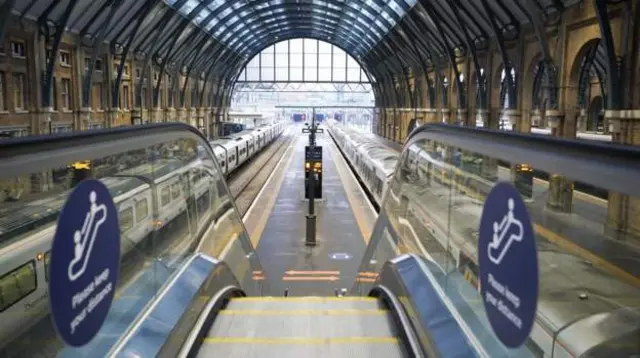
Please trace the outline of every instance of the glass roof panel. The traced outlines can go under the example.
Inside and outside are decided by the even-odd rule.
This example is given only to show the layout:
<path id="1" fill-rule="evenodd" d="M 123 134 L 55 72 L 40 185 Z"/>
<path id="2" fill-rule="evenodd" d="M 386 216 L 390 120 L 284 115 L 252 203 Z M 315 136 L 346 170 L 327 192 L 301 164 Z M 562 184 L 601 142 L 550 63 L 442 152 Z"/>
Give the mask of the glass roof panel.
<path id="1" fill-rule="evenodd" d="M 349 51 L 354 51 L 356 46 L 347 46 L 351 44 L 357 44 L 358 54 L 363 55 L 373 46 L 406 14 L 406 10 L 414 6 L 417 0 L 365 0 L 361 1 L 351 0 L 315 0 L 294 3 L 281 0 L 240 0 L 236 1 L 214 0 L 187 0 L 183 2 L 178 0 L 163 0 L 169 6 L 177 9 L 184 17 L 191 18 L 194 23 L 202 28 L 218 40 L 237 49 L 247 50 L 257 48 L 263 43 L 271 42 L 280 33 L 288 35 L 293 31 L 312 37 L 320 36 L 334 39 Z M 347 36 L 344 34 L 345 29 L 358 28 Z M 245 56 L 252 55 L 248 53 L 240 53 Z M 192 13 L 196 9 L 198 13 Z"/>

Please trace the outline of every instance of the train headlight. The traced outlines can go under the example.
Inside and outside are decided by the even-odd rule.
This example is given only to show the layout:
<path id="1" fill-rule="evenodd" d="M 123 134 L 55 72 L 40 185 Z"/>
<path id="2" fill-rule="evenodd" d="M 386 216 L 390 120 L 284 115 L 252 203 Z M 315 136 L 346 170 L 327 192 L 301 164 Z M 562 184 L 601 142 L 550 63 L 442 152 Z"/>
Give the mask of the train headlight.
<path id="1" fill-rule="evenodd" d="M 43 253 L 38 253 L 36 257 L 37 261 L 42 261 L 44 257 Z"/>

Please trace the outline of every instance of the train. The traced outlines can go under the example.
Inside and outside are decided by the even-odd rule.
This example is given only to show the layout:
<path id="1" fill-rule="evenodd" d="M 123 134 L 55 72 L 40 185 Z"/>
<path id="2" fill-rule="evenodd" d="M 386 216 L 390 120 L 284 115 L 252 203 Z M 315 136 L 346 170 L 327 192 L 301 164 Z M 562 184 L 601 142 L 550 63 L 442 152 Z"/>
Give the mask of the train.
<path id="1" fill-rule="evenodd" d="M 156 254 L 158 242 L 177 234 L 188 234 L 188 238 L 197 238 L 213 220 L 217 222 L 224 213 L 233 208 L 232 200 L 227 195 L 223 176 L 215 173 L 215 165 L 204 146 L 199 146 L 190 158 L 156 159 L 151 173 L 148 164 L 142 163 L 135 167 L 118 172 L 116 176 L 99 178 L 110 191 L 118 211 L 118 218 L 121 231 L 121 254 L 123 258 L 133 252 L 141 253 L 146 246 Z M 48 314 L 48 268 L 51 257 L 51 246 L 56 227 L 55 222 L 68 194 L 67 191 L 46 198 L 17 205 L 13 203 L 15 209 L 0 212 L 0 322 L 0 350 Z M 278 137 L 285 130 L 282 124 L 272 124 L 241 133 L 235 136 L 210 142 L 221 172 L 228 175 Z M 76 162 L 72 167 L 83 169 L 91 165 L 86 161 Z M 238 148 L 253 149 L 241 157 Z"/>
<path id="2" fill-rule="evenodd" d="M 459 292 L 480 290 L 478 277 L 477 246 L 479 222 L 483 208 L 483 199 L 493 187 L 494 183 L 442 159 L 450 149 L 439 145 L 422 143 L 405 149 L 406 157 L 392 156 L 392 151 L 369 134 L 358 133 L 333 123 L 329 127 L 329 133 L 358 177 L 375 205 L 388 213 L 389 222 L 401 252 L 414 252 L 438 266 Z M 538 258 L 543 264 L 540 270 L 538 314 L 526 346 L 533 356 L 545 357 L 610 356 L 632 356 L 640 350 L 640 308 L 638 288 L 594 269 L 593 265 L 581 258 L 560 250 L 551 242 L 537 238 Z M 474 305 L 475 314 L 482 318 L 481 307 Z M 449 214 L 455 224 L 449 225 Z M 452 189 L 461 195 L 452 196 Z M 381 152 L 383 157 L 388 161 L 380 161 Z M 403 165 L 396 165 L 400 159 Z"/>
<path id="3" fill-rule="evenodd" d="M 243 131 L 230 136 L 226 136 L 210 142 L 210 143 L 222 172 L 226 175 L 228 175 L 256 154 L 283 132 L 285 124 L 279 122 L 272 125 L 263 126 Z"/>

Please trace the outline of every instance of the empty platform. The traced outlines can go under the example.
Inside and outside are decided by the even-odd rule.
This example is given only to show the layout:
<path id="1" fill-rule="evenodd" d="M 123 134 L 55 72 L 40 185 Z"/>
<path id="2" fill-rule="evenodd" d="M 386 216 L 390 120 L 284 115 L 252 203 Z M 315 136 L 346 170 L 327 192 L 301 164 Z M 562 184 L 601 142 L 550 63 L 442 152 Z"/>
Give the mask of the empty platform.
<path id="1" fill-rule="evenodd" d="M 244 221 L 269 282 L 270 295 L 282 295 L 287 289 L 289 295 L 332 295 L 335 289 L 347 287 L 353 282 L 377 215 L 340 153 L 326 133 L 318 136 L 317 145 L 323 146 L 323 198 L 316 201 L 317 246 L 311 247 L 305 246 L 306 224 L 306 215 L 308 211 L 308 202 L 304 197 L 304 152 L 309 136 L 301 134 L 287 150 L 262 190 L 245 216 Z"/>

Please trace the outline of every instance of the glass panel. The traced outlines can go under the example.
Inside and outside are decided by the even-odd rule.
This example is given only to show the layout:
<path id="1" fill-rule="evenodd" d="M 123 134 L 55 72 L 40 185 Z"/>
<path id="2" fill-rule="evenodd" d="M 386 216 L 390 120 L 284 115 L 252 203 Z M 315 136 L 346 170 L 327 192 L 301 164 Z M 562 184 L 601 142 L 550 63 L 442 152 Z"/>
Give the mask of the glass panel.
<path id="1" fill-rule="evenodd" d="M 247 67 L 247 76 L 246 80 L 249 81 L 259 81 L 260 71 L 260 69 L 258 68 L 251 68 Z"/>
<path id="2" fill-rule="evenodd" d="M 317 47 L 318 41 L 314 39 L 305 39 L 304 42 L 305 50 L 305 54 L 314 54 L 318 52 L 318 45 Z"/>
<path id="3" fill-rule="evenodd" d="M 333 72 L 333 78 L 332 80 L 336 82 L 344 82 L 346 81 L 345 77 L 346 73 L 344 66 L 340 68 L 338 68 L 334 67 Z"/>
<path id="4" fill-rule="evenodd" d="M 261 56 L 261 65 L 263 68 L 266 67 L 274 67 L 274 55 L 271 53 L 263 53 L 259 56 Z"/>
<path id="5" fill-rule="evenodd" d="M 303 48 L 303 40 L 301 39 L 294 39 L 290 40 L 290 51 L 291 53 L 302 54 Z"/>
<path id="6" fill-rule="evenodd" d="M 360 80 L 360 69 L 358 68 L 349 68 L 347 72 L 347 81 L 352 82 L 359 82 Z"/>
<path id="7" fill-rule="evenodd" d="M 275 43 L 275 48 L 276 54 L 284 53 L 284 54 L 288 53 L 288 41 L 283 41 L 276 44 Z"/>
<path id="8" fill-rule="evenodd" d="M 276 54 L 276 58 L 275 59 L 276 63 L 276 67 L 282 67 L 287 68 L 288 66 L 288 61 L 289 61 L 287 52 L 283 54 Z"/>
<path id="9" fill-rule="evenodd" d="M 287 68 L 277 68 L 276 71 L 276 81 L 289 81 L 288 70 Z"/>
<path id="10" fill-rule="evenodd" d="M 302 81 L 302 68 L 291 68 L 290 71 L 289 76 L 290 74 L 290 81 Z"/>
<path id="11" fill-rule="evenodd" d="M 316 68 L 318 64 L 317 63 L 318 59 L 317 56 L 319 55 L 315 54 L 305 54 L 304 60 L 305 62 L 305 67 L 310 68 Z"/>
<path id="12" fill-rule="evenodd" d="M 304 55 L 300 54 L 296 54 L 292 53 L 290 56 L 290 66 L 293 67 L 302 67 L 303 63 L 301 62 L 303 61 L 302 56 Z"/>
<path id="13" fill-rule="evenodd" d="M 331 80 L 331 69 L 329 68 L 320 68 L 318 74 L 318 81 L 325 81 L 330 82 Z"/>
<path id="14" fill-rule="evenodd" d="M 331 51 L 332 45 L 326 42 L 320 40 L 318 48 L 318 52 L 322 54 L 331 54 Z"/>
<path id="15" fill-rule="evenodd" d="M 330 53 L 328 54 L 320 54 L 319 57 L 319 67 L 324 68 L 331 68 L 332 64 L 332 57 Z"/>
<path id="16" fill-rule="evenodd" d="M 261 81 L 273 81 L 274 79 L 274 68 L 272 67 L 266 67 L 268 68 L 263 67 L 261 70 Z"/>
<path id="17" fill-rule="evenodd" d="M 75 147 L 71 155 L 68 145 L 53 144 L 42 167 L 21 170 L 21 164 L 16 166 L 14 177 L 0 171 L 0 310 L 6 318 L 0 326 L 0 334 L 3 344 L 0 353 L 2 357 L 71 356 L 104 356 L 138 316 L 196 251 L 225 260 L 245 291 L 260 295 L 262 282 L 252 280 L 252 272 L 261 270 L 225 182 L 204 139 L 188 131 L 173 133 L 169 136 L 149 134 L 143 130 L 136 133 L 136 139 L 113 139 L 121 135 L 102 136 L 99 131 L 87 147 Z M 94 340 L 82 348 L 66 347 L 57 337 L 49 314 L 48 291 L 48 267 L 51 257 L 50 251 L 59 213 L 70 192 L 84 179 L 99 179 L 108 189 L 116 205 L 121 237 L 121 250 L 119 279 L 115 288 L 115 297 L 105 324 Z M 104 145 L 99 151 L 93 148 L 108 141 L 110 145 Z M 17 139 L 8 139 L 4 145 Z"/>
<path id="18" fill-rule="evenodd" d="M 526 204 L 534 230 L 539 269 L 539 292 L 536 318 L 532 332 L 525 346 L 517 350 L 502 349 L 510 351 L 510 356 L 588 356 L 601 357 L 634 355 L 640 350 L 640 274 L 637 264 L 640 260 L 639 230 L 635 221 L 625 230 L 611 230 L 619 225 L 622 218 L 637 218 L 640 199 L 616 193 L 581 182 L 574 182 L 560 175 L 533 168 L 525 163 L 512 163 L 444 143 L 426 139 L 424 134 L 405 147 L 400 164 L 388 182 L 389 186 L 371 242 L 360 269 L 362 277 L 369 277 L 363 273 L 379 272 L 381 263 L 393 258 L 400 253 L 412 253 L 424 260 L 426 270 L 432 270 L 434 283 L 439 286 L 453 309 L 491 356 L 497 340 L 487 318 L 479 292 L 478 229 L 486 196 L 498 181 L 512 182 Z M 373 281 L 360 278 L 357 287 L 365 293 Z M 627 206 L 616 205 L 626 201 Z M 602 329 L 608 326 L 606 335 Z"/>
<path id="19" fill-rule="evenodd" d="M 317 67 L 307 68 L 309 67 L 305 68 L 304 79 L 304 81 L 317 81 L 317 71 L 318 71 Z"/>

